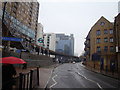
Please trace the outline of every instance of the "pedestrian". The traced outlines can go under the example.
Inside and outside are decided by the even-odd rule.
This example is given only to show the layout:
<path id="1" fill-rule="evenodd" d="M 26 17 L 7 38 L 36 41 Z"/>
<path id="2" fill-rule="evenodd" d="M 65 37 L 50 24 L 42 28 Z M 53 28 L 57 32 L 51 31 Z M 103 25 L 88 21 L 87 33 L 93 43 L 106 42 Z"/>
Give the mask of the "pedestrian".
<path id="1" fill-rule="evenodd" d="M 15 83 L 14 76 L 16 75 L 16 71 L 13 65 L 11 64 L 3 64 L 2 67 L 2 90 L 12 90 L 12 87 Z"/>

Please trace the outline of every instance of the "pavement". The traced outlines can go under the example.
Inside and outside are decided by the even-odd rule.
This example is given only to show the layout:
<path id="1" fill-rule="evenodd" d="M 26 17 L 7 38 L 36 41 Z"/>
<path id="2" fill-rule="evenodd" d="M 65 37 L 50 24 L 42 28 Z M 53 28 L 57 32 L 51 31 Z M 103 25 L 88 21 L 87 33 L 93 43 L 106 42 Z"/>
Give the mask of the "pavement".
<path id="1" fill-rule="evenodd" d="M 119 74 L 115 72 L 113 75 L 113 73 L 108 71 L 109 72 L 103 71 L 105 70 L 102 71 L 95 69 L 85 65 L 81 65 L 83 66 L 87 69 L 96 73 L 97 73 L 107 76 L 112 77 L 110 78 L 120 79 L 119 75 L 117 75 Z"/>
<path id="2" fill-rule="evenodd" d="M 39 88 L 44 88 L 45 89 L 50 79 L 50 77 L 51 77 L 53 72 L 56 67 L 60 65 L 61 64 L 56 64 L 48 67 L 40 68 L 40 75 L 39 73 L 40 77 L 40 86 L 36 87 Z"/>
<path id="3" fill-rule="evenodd" d="M 40 67 L 39 70 L 40 70 L 39 73 L 40 77 L 39 75 L 40 79 L 40 85 L 35 88 L 41 88 L 45 89 L 45 88 L 48 83 L 54 69 L 55 68 L 61 64 L 55 64 L 53 65 L 44 67 Z M 29 70 L 33 70 L 37 68 L 34 67 L 30 67 L 25 69 L 23 69 L 20 67 L 16 67 L 15 70 L 16 68 L 16 73 L 17 73 L 15 77 L 19 76 L 19 73 L 26 73 L 31 71 Z"/>

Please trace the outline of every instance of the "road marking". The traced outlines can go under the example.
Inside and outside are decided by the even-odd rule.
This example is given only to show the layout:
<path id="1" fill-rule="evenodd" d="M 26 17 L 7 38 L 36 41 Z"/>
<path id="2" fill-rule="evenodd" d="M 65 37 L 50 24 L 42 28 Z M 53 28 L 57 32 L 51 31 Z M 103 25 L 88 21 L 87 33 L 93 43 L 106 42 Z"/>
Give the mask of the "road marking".
<path id="1" fill-rule="evenodd" d="M 52 79 L 54 82 L 54 84 L 49 87 L 51 88 L 57 84 L 56 80 L 55 82 L 55 77 L 57 77 L 57 73 L 56 75 L 52 77 Z"/>
<path id="2" fill-rule="evenodd" d="M 93 80 L 89 79 L 85 76 L 78 72 L 76 72 L 77 74 L 90 81 L 96 84 L 97 84 L 98 87 L 102 90 L 103 90 L 103 89 L 99 83 Z M 78 63 L 77 66 L 78 67 L 79 67 Z M 79 64 L 82 66 L 83 66 L 83 65 Z M 80 67 L 79 69 L 81 70 Z M 84 67 L 85 67 L 86 66 L 84 66 Z"/>
<path id="3" fill-rule="evenodd" d="M 96 84 L 97 84 L 98 87 L 102 90 L 103 90 L 103 89 L 99 83 L 93 80 L 89 79 L 78 72 L 76 72 L 77 74 L 81 76 L 87 80 L 88 80 Z"/>

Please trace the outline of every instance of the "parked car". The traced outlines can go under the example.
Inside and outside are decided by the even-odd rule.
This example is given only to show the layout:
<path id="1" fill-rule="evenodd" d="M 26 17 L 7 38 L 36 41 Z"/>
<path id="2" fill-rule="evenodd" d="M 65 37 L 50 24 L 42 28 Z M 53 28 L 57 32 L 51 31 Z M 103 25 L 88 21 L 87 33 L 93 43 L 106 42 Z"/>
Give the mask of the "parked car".
<path id="1" fill-rule="evenodd" d="M 74 64 L 75 64 L 75 61 L 71 62 Z"/>

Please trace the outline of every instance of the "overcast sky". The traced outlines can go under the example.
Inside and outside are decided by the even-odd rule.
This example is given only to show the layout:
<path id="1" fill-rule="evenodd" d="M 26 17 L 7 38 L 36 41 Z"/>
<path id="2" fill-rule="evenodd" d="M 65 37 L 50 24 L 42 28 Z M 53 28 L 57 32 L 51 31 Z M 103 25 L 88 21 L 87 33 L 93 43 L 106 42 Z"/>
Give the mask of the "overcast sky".
<path id="1" fill-rule="evenodd" d="M 40 4 L 39 15 L 39 22 L 43 24 L 44 28 L 44 32 L 47 33 L 51 32 L 54 33 L 64 33 L 69 35 L 70 34 L 74 34 L 75 42 L 75 50 L 74 48 L 75 55 L 80 55 L 84 50 L 84 45 L 85 37 L 86 37 L 88 33 L 91 28 L 101 16 L 103 16 L 107 19 L 112 22 L 114 21 L 114 17 L 118 14 L 118 2 L 119 0 L 100 0 L 95 1 L 93 0 L 89 0 L 89 2 L 86 0 L 83 1 L 79 0 L 38 0 Z"/>

